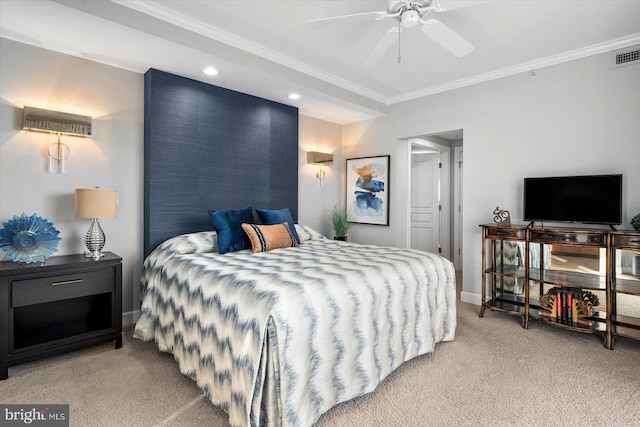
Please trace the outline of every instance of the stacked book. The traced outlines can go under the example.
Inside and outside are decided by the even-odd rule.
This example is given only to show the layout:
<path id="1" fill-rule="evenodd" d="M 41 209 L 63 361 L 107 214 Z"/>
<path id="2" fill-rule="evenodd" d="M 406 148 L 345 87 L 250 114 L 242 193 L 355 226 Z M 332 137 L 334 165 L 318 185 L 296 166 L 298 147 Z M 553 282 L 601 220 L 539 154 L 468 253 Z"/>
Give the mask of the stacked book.
<path id="1" fill-rule="evenodd" d="M 540 314 L 547 317 L 555 318 L 558 323 L 569 325 L 579 325 L 592 326 L 593 322 L 585 318 L 593 316 L 593 300 L 594 295 L 590 292 L 579 289 L 559 287 L 554 287 L 540 298 Z"/>

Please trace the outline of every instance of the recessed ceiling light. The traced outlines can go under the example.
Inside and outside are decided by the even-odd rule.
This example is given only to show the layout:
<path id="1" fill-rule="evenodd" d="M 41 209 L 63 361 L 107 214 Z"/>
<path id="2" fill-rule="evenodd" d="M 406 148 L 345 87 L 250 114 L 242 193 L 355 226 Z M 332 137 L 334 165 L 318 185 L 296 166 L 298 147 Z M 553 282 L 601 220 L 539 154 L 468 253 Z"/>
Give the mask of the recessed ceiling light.
<path id="1" fill-rule="evenodd" d="M 212 67 L 208 67 L 204 69 L 203 68 L 203 73 L 210 76 L 215 76 L 219 74 L 218 70 Z"/>
<path id="2" fill-rule="evenodd" d="M 292 93 L 288 95 L 288 98 L 294 100 L 300 99 L 301 97 L 302 96 L 296 93 Z"/>

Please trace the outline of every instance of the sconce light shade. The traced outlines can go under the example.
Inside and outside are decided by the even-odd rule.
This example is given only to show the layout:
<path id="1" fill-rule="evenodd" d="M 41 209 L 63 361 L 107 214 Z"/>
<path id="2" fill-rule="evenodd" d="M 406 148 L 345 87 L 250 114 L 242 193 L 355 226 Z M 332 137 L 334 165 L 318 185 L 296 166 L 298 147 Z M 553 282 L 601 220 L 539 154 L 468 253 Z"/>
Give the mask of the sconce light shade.
<path id="1" fill-rule="evenodd" d="M 25 106 L 23 118 L 23 130 L 37 131 L 85 137 L 90 137 L 92 134 L 92 117 L 61 112 Z"/>
<path id="2" fill-rule="evenodd" d="M 23 130 L 43 132 L 53 134 L 57 134 L 57 142 L 52 143 L 48 149 L 49 159 L 49 172 L 57 172 L 62 173 L 66 172 L 66 166 L 70 151 L 69 147 L 61 141 L 61 135 L 66 135 L 86 137 L 90 137 L 92 133 L 92 117 L 67 113 L 25 106 L 23 113 Z"/>
<path id="3" fill-rule="evenodd" d="M 75 189 L 75 206 L 76 216 L 80 218 L 93 218 L 93 222 L 85 236 L 85 241 L 88 251 L 85 255 L 93 258 L 97 260 L 103 255 L 102 250 L 106 242 L 106 238 L 97 218 L 108 218 L 117 216 L 117 190 L 109 189 L 101 189 L 97 187 L 93 189 Z"/>
<path id="4" fill-rule="evenodd" d="M 333 154 L 329 153 L 324 153 L 312 151 L 307 152 L 307 163 L 312 165 L 316 165 L 318 170 L 316 174 L 317 182 L 317 186 L 322 186 L 324 181 L 325 176 L 325 172 L 322 167 L 325 166 L 331 166 L 333 162 Z"/>
<path id="5" fill-rule="evenodd" d="M 307 152 L 307 163 L 315 165 L 325 165 L 330 166 L 333 162 L 333 154 L 329 153 L 324 153 L 312 151 Z"/>

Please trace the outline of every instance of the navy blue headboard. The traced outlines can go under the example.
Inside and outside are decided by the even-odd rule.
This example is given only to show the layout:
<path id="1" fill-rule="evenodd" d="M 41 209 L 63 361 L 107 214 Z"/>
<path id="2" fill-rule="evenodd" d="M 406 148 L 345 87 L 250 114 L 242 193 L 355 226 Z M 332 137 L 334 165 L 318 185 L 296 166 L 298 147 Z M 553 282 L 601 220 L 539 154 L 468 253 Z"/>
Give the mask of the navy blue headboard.
<path id="1" fill-rule="evenodd" d="M 250 206 L 257 208 L 274 209 L 289 208 L 296 223 L 298 212 L 298 109 L 293 107 L 152 69 L 145 72 L 144 177 L 144 246 L 145 256 L 166 239 L 180 234 L 213 229 L 208 213 L 209 209 L 234 209 Z"/>

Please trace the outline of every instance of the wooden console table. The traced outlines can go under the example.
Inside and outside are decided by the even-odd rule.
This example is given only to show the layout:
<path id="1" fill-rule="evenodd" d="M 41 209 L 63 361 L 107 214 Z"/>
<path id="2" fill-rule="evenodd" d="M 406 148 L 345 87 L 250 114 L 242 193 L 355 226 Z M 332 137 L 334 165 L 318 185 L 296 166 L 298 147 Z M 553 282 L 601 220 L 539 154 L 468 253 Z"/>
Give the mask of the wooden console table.
<path id="1" fill-rule="evenodd" d="M 511 315 L 520 317 L 524 328 L 528 328 L 531 319 L 551 325 L 585 333 L 595 334 L 601 337 L 606 348 L 613 349 L 615 339 L 621 337 L 640 341 L 640 318 L 618 315 L 617 310 L 617 295 L 622 293 L 637 296 L 640 304 L 640 280 L 623 279 L 617 277 L 615 266 L 616 250 L 631 250 L 640 251 L 640 233 L 590 229 L 564 228 L 536 228 L 523 226 L 501 226 L 494 224 L 483 224 L 482 229 L 482 304 L 479 315 L 483 316 L 486 309 L 504 312 Z M 543 294 L 545 285 L 563 289 L 567 288 L 591 291 L 603 291 L 605 296 L 604 310 L 595 311 L 586 324 L 564 323 L 553 317 L 542 315 L 539 301 Z M 581 248 L 604 249 L 606 254 L 606 274 L 598 274 L 586 272 L 554 270 L 544 269 L 545 245 L 559 245 Z M 523 262 L 514 264 L 505 261 L 505 242 L 511 242 L 521 249 L 519 255 L 524 258 Z M 512 280 L 523 285 L 523 293 L 504 292 L 504 280 Z M 539 265 L 530 265 L 531 244 L 540 244 Z M 539 285 L 539 294 L 531 295 L 530 288 L 532 283 Z M 487 277 L 491 283 L 490 297 L 487 301 Z"/>

